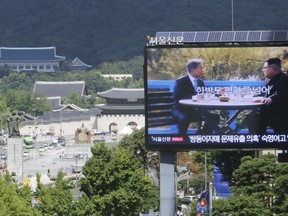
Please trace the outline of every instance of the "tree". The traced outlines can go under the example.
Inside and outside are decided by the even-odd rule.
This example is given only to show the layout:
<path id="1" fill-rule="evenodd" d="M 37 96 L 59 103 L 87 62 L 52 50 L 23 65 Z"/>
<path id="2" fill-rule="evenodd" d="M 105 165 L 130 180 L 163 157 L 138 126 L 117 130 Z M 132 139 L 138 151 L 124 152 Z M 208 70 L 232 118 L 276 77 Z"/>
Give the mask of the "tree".
<path id="1" fill-rule="evenodd" d="M 33 115 L 34 115 L 33 109 L 35 109 L 36 113 L 36 115 L 41 115 L 46 111 L 50 111 L 50 106 L 48 103 L 47 99 L 42 95 L 32 95 L 32 93 L 24 91 L 11 89 L 6 92 L 5 96 L 5 100 L 7 104 L 8 107 L 13 111 L 13 110 L 24 111 Z"/>
<path id="2" fill-rule="evenodd" d="M 15 73 L 10 73 L 9 76 L 6 76 L 2 78 L 1 84 L 1 88 L 0 88 L 2 92 L 6 92 L 11 89 L 15 90 L 28 91 L 32 93 L 32 89 L 34 82 L 31 78 L 24 73 L 20 73 L 14 72 Z"/>
<path id="3" fill-rule="evenodd" d="M 283 215 L 287 214 L 287 194 L 288 192 L 287 187 L 288 173 L 286 164 L 282 164 L 276 163 L 276 157 L 273 155 L 265 155 L 259 158 L 253 158 L 250 156 L 246 156 L 241 159 L 241 164 L 238 169 L 233 172 L 233 178 L 234 182 L 231 189 L 233 196 L 226 200 L 218 206 L 214 204 L 215 211 L 224 212 L 232 212 L 236 215 L 273 215 L 271 214 Z"/>
<path id="4" fill-rule="evenodd" d="M 3 78 L 5 76 L 9 76 L 9 75 L 11 72 L 11 70 L 9 66 L 5 64 L 5 65 L 0 67 L 0 78 Z"/>
<path id="5" fill-rule="evenodd" d="M 266 155 L 259 158 L 253 158 L 249 156 L 243 157 L 241 160 L 241 164 L 238 169 L 234 171 L 233 176 L 235 178 L 235 182 L 231 189 L 232 193 L 238 194 L 251 195 L 256 196 L 266 204 L 267 208 L 270 208 L 272 203 L 273 198 L 275 195 L 273 191 L 277 169 L 276 168 L 277 166 L 275 156 L 270 155 Z"/>
<path id="6" fill-rule="evenodd" d="M 215 164 L 219 169 L 223 177 L 224 182 L 225 181 L 228 181 L 232 186 L 234 182 L 233 176 L 233 172 L 240 166 L 241 162 L 241 158 L 242 158 L 245 156 L 251 156 L 251 157 L 255 155 L 255 151 L 216 151 L 213 157 L 214 157 L 214 160 Z"/>
<path id="7" fill-rule="evenodd" d="M 98 71 L 89 71 L 89 72 L 85 74 L 85 81 L 89 95 L 90 94 L 94 93 L 95 94 L 99 92 L 108 90 L 115 86 L 112 85 L 112 82 L 100 75 L 102 74 Z"/>
<path id="8" fill-rule="evenodd" d="M 269 216 L 273 215 L 269 208 L 268 210 L 265 205 L 261 200 L 254 196 L 242 195 L 237 194 L 230 197 L 224 200 L 217 200 L 213 202 L 213 215 L 226 215 L 245 216 L 249 215 L 250 216 Z"/>
<path id="9" fill-rule="evenodd" d="M 33 208 L 32 209 L 31 201 L 32 199 L 31 192 L 29 197 L 29 188 L 27 187 L 18 188 L 18 186 L 13 180 L 10 174 L 6 173 L 4 176 L 0 176 L 0 199 L 1 211 L 1 215 L 5 215 L 12 216 L 36 215 Z"/>
<path id="10" fill-rule="evenodd" d="M 55 185 L 54 187 L 45 187 L 40 181 L 41 174 L 36 174 L 37 182 L 37 194 L 39 198 L 40 202 L 40 206 L 38 208 L 42 215 L 47 215 L 48 216 L 56 214 L 60 216 L 65 216 L 70 215 L 70 214 L 73 209 L 73 201 L 72 190 L 74 187 L 71 183 L 71 179 L 64 180 L 64 173 L 62 172 L 58 172 L 56 180 Z"/>
<path id="11" fill-rule="evenodd" d="M 109 149 L 105 145 L 104 143 L 99 143 L 91 148 L 92 154 L 93 156 L 87 161 L 82 170 L 84 177 L 80 181 L 81 191 L 85 193 L 84 197 L 81 199 L 87 199 L 92 200 L 94 208 L 95 215 L 132 215 L 139 212 L 142 208 L 155 207 L 157 204 L 157 196 L 155 196 L 157 189 L 145 175 L 138 160 L 136 160 L 129 150 L 120 147 L 113 150 Z"/>
<path id="12" fill-rule="evenodd" d="M 126 148 L 130 150 L 134 156 L 134 157 L 138 159 L 143 166 L 143 170 L 147 170 L 148 164 L 148 152 L 146 148 L 145 147 L 145 137 L 144 139 L 145 134 L 145 130 L 146 129 L 142 128 L 139 130 L 135 130 L 132 134 L 128 136 L 124 136 L 120 141 L 118 145 L 120 147 Z"/>
<path id="13" fill-rule="evenodd" d="M 83 101 L 85 104 L 85 100 L 84 102 L 82 98 L 77 92 L 71 92 L 68 97 L 69 98 L 64 99 L 64 104 L 74 104 L 78 106 L 83 107 L 83 103 L 82 105 Z"/>
<path id="14" fill-rule="evenodd" d="M 277 215 L 284 216 L 287 214 L 288 210 L 288 164 L 284 163 L 285 164 L 279 164 L 278 162 L 276 169 L 276 174 L 275 183 L 273 187 L 273 189 L 275 196 L 274 203 L 272 208 L 273 210 Z"/>
<path id="15" fill-rule="evenodd" d="M 145 130 L 146 129 L 142 128 L 140 130 L 136 129 L 131 135 L 124 136 L 120 141 L 118 145 L 120 147 L 122 147 L 127 149 L 132 152 L 132 153 L 136 160 L 139 160 L 141 165 L 142 166 L 144 171 L 148 174 L 155 183 L 159 182 L 160 176 L 160 156 L 159 152 L 155 151 L 147 151 L 145 144 Z"/>

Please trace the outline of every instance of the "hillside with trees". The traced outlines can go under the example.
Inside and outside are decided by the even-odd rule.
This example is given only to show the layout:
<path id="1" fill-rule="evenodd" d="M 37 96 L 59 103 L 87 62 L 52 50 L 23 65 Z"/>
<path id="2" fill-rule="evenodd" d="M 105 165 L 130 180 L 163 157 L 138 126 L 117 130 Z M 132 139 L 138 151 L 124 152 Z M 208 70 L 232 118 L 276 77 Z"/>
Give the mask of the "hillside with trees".
<path id="1" fill-rule="evenodd" d="M 47 1 L 29 0 L 25 1 L 19 0 L 2 0 L 0 9 L 1 23 L 0 46 L 5 47 L 25 47 L 56 46 L 57 54 L 65 57 L 70 60 L 78 57 L 86 63 L 94 67 L 104 62 L 125 61 L 136 56 L 143 56 L 143 48 L 146 43 L 146 35 L 154 35 L 160 31 L 221 31 L 232 30 L 231 11 L 231 0 L 211 0 L 197 1 L 189 0 L 175 1 L 169 0 L 147 1 L 140 0 L 136 1 L 127 0 L 117 1 L 106 1 L 100 0 L 96 1 L 78 0 L 51 0 Z M 272 0 L 259 1 L 240 0 L 242 1 L 234 1 L 234 20 L 233 30 L 280 30 L 287 29 L 288 16 L 286 15 L 287 1 L 276 2 Z"/>

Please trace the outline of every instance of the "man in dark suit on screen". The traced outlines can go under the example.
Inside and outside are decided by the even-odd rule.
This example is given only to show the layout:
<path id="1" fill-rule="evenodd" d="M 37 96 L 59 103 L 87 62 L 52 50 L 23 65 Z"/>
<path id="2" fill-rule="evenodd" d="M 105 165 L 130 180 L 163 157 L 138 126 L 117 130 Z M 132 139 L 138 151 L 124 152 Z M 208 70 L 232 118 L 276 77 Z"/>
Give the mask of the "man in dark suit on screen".
<path id="1" fill-rule="evenodd" d="M 266 92 L 261 92 L 260 96 L 264 96 L 261 102 L 265 104 L 259 111 L 255 112 L 247 117 L 249 131 L 253 134 L 265 134 L 266 130 L 269 126 L 273 129 L 275 133 L 280 134 L 288 134 L 288 76 L 281 71 L 281 60 L 278 58 L 270 58 L 264 62 L 263 71 L 265 78 L 265 82 Z"/>
<path id="2" fill-rule="evenodd" d="M 204 83 L 202 79 L 203 73 L 203 67 L 201 59 L 190 59 L 186 65 L 187 74 L 179 78 L 175 81 L 174 90 L 175 106 L 173 112 L 173 116 L 177 119 L 178 129 L 179 134 L 186 134 L 189 126 L 191 122 L 197 122 L 201 123 L 202 117 L 198 114 L 197 110 L 189 106 L 181 105 L 178 100 L 186 99 L 190 99 L 194 96 L 201 92 L 202 87 L 204 87 Z M 212 132 L 208 125 L 206 123 L 198 132 L 202 134 L 208 134 Z M 218 114 L 208 113 L 206 115 L 211 115 L 210 117 L 218 123 L 220 118 Z"/>

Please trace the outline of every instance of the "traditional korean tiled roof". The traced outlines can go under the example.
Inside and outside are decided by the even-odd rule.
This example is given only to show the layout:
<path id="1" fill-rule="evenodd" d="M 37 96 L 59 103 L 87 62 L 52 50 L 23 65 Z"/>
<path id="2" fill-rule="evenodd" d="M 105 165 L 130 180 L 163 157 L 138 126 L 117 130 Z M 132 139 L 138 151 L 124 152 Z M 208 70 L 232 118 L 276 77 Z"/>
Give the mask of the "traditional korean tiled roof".
<path id="1" fill-rule="evenodd" d="M 100 109 L 96 108 L 92 108 L 91 110 L 85 111 L 74 110 L 68 111 L 67 110 L 62 112 L 46 112 L 41 116 L 39 116 L 37 122 L 47 123 L 54 122 L 59 122 L 62 120 L 63 122 L 68 121 L 78 121 L 89 120 L 91 116 L 98 116 L 100 115 L 102 111 Z M 33 120 L 27 120 L 22 124 L 30 124 L 34 122 Z"/>
<path id="2" fill-rule="evenodd" d="M 87 90 L 85 86 L 85 81 L 76 81 L 60 82 L 56 82 L 36 81 L 34 87 L 33 94 L 41 94 L 45 95 L 48 99 L 51 97 L 56 97 L 58 96 L 62 98 L 68 98 L 71 93 L 74 92 L 80 95 L 81 96 L 86 96 L 87 94 Z"/>
<path id="3" fill-rule="evenodd" d="M 107 105 L 101 106 L 96 105 L 96 108 L 98 108 L 102 110 L 101 114 L 103 115 L 107 114 L 108 115 L 113 114 L 111 115 L 120 114 L 127 114 L 132 115 L 130 114 L 135 114 L 139 115 L 140 114 L 144 115 L 145 111 L 145 107 L 140 105 L 139 106 L 133 105 L 135 106 L 111 106 Z"/>
<path id="4" fill-rule="evenodd" d="M 17 47 L 0 47 L 0 62 L 14 62 L 19 61 L 23 62 L 28 61 L 61 61 L 65 60 L 65 57 L 56 55 L 56 48 L 54 47 L 39 47 L 35 48 L 29 47 L 21 47 L 23 48 Z"/>
<path id="5" fill-rule="evenodd" d="M 113 88 L 107 91 L 97 93 L 97 94 L 99 97 L 117 99 L 144 99 L 144 90 L 143 88 L 131 89 L 117 88 Z"/>
<path id="6" fill-rule="evenodd" d="M 61 105 L 61 97 L 59 96 L 55 96 L 57 97 L 48 97 L 47 100 L 50 105 L 53 109 L 53 110 L 56 109 L 60 109 L 64 106 Z"/>
<path id="7" fill-rule="evenodd" d="M 70 65 L 70 68 L 72 69 L 76 68 L 74 69 L 88 69 L 92 67 L 93 66 L 84 63 L 78 58 L 76 57 L 72 62 Z"/>
<path id="8" fill-rule="evenodd" d="M 132 105 L 134 106 L 128 105 L 130 106 L 122 105 L 123 106 L 119 105 L 120 106 L 114 105 L 110 105 L 104 104 L 106 105 L 96 105 L 97 108 L 104 110 L 115 110 L 119 111 L 121 110 L 123 111 L 132 110 L 130 111 L 135 110 L 143 110 L 143 112 L 145 108 L 144 105 Z"/>
<path id="9" fill-rule="evenodd" d="M 87 112 L 90 110 L 88 109 L 83 109 L 79 107 L 74 104 L 68 104 L 64 105 L 59 109 L 52 110 L 55 112 L 59 112 L 63 111 L 61 112 L 74 111 L 72 110 L 77 111 Z"/>

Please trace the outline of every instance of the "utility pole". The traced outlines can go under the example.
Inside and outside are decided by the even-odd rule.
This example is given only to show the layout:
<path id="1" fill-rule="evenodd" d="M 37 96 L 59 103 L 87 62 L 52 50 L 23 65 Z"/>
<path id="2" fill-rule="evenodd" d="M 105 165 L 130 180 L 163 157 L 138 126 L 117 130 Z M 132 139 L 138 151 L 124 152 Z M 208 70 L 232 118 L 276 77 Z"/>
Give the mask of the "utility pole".
<path id="1" fill-rule="evenodd" d="M 32 109 L 34 116 L 34 135 L 36 139 L 36 108 L 34 108 Z"/>
<path id="2" fill-rule="evenodd" d="M 60 136 L 62 137 L 63 132 L 62 129 L 62 108 L 60 111 Z"/>
<path id="3" fill-rule="evenodd" d="M 75 191 L 76 201 L 78 198 L 78 164 L 77 164 L 79 157 L 80 159 L 80 154 L 76 154 L 75 156 L 76 162 L 75 166 L 76 164 L 75 171 L 76 172 L 75 179 Z"/>
<path id="4" fill-rule="evenodd" d="M 209 209 L 208 207 L 209 211 L 209 216 L 212 216 L 212 195 L 213 183 L 210 182 L 209 185 Z"/>

